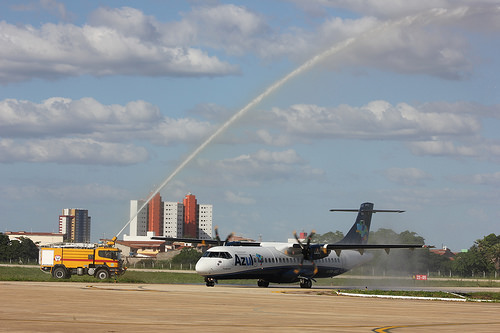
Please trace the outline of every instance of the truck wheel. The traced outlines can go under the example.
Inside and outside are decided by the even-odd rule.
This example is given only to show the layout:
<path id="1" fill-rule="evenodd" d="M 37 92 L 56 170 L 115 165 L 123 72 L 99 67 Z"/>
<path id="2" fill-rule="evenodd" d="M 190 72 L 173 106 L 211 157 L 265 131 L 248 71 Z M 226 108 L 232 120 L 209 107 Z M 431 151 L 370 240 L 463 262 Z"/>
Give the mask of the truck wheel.
<path id="1" fill-rule="evenodd" d="M 57 279 L 65 279 L 67 276 L 67 272 L 65 268 L 63 267 L 57 267 L 53 270 L 52 275 L 53 277 Z"/>
<path id="2" fill-rule="evenodd" d="M 100 269 L 96 272 L 95 277 L 101 280 L 104 280 L 109 278 L 110 276 L 109 271 L 103 268 L 101 269 Z"/>

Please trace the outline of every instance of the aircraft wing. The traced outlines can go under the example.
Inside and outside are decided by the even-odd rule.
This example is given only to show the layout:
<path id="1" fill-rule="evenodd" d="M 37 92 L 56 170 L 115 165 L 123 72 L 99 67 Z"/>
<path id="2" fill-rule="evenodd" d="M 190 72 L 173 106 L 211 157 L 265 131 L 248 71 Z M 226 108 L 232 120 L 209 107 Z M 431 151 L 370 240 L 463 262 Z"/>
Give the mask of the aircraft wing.
<path id="1" fill-rule="evenodd" d="M 416 248 L 428 248 L 433 246 L 429 246 L 418 244 L 326 244 L 323 246 L 327 249 L 335 251 L 337 255 L 341 255 L 340 254 L 342 250 L 355 250 L 362 254 L 363 254 L 365 250 L 370 249 L 384 249 L 387 254 L 389 254 L 391 249 L 408 249 L 413 250 Z"/>
<path id="2" fill-rule="evenodd" d="M 221 245 L 230 246 L 260 246 L 261 242 L 239 241 L 226 241 L 228 240 L 223 241 L 219 239 L 206 239 L 184 238 L 165 237 L 161 236 L 154 236 L 150 239 L 159 240 L 177 242 L 191 243 L 196 244 L 210 245 L 214 245 L 223 246 Z"/>
<path id="3" fill-rule="evenodd" d="M 344 244 L 335 243 L 331 244 L 311 244 L 311 247 L 325 248 L 331 250 L 346 250 L 369 249 L 395 249 L 393 248 L 401 249 L 405 248 L 409 249 L 420 248 L 428 248 L 433 246 L 422 245 L 420 244 Z M 293 248 L 301 248 L 300 244 L 293 244 Z"/>
<path id="4" fill-rule="evenodd" d="M 341 251 L 346 250 L 355 250 L 362 254 L 363 254 L 365 250 L 374 249 L 384 249 L 388 255 L 391 249 L 408 249 L 412 250 L 416 248 L 431 248 L 434 246 L 430 246 L 418 244 L 348 244 L 334 243 L 332 244 L 312 244 L 309 246 L 317 251 L 321 250 L 326 253 L 327 250 L 331 250 L 335 251 L 337 255 L 340 255 Z M 301 248 L 301 244 L 294 244 L 292 248 Z"/>
<path id="5" fill-rule="evenodd" d="M 418 244 L 412 244 L 406 245 L 408 244 L 337 244 L 324 244 L 323 247 L 332 250 L 345 250 L 350 249 L 354 250 L 363 249 L 401 249 L 408 248 L 406 249 L 422 248 L 429 247 L 424 245 Z"/>

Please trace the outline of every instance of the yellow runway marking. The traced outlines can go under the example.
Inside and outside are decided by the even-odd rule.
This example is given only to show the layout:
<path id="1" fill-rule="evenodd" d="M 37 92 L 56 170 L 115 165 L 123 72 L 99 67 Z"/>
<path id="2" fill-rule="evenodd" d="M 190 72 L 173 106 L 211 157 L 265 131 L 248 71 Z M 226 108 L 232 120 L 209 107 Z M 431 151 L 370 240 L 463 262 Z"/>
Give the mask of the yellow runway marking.
<path id="1" fill-rule="evenodd" d="M 466 323 L 447 323 L 425 324 L 416 324 L 402 325 L 388 326 L 377 328 L 372 330 L 373 332 L 382 333 L 387 333 L 400 328 L 410 328 L 427 327 L 431 327 L 454 326 L 477 325 L 495 325 L 500 324 L 500 322 L 479 322 L 473 323 L 470 322 Z"/>
<path id="2" fill-rule="evenodd" d="M 138 286 L 138 287 L 133 289 L 129 288 L 123 288 L 109 287 L 105 287 L 90 285 L 86 286 L 82 289 L 92 289 L 101 290 L 120 291 L 136 291 L 155 292 L 170 292 L 167 290 L 160 290 L 150 289 L 146 289 L 142 286 Z"/>

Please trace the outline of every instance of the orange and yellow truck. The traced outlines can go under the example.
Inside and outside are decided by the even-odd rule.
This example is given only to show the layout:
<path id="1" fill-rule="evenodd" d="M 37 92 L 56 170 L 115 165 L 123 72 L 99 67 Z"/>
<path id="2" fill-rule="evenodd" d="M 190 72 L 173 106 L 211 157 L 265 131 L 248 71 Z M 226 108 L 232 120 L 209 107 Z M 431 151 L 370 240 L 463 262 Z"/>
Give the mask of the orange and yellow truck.
<path id="1" fill-rule="evenodd" d="M 118 276 L 124 273 L 126 269 L 123 265 L 121 258 L 121 250 L 114 247 L 114 239 L 105 246 L 101 246 L 69 244 L 50 247 L 41 247 L 39 255 L 40 270 L 49 273 L 56 279 L 67 279 L 74 275 L 90 275 L 102 280 Z"/>

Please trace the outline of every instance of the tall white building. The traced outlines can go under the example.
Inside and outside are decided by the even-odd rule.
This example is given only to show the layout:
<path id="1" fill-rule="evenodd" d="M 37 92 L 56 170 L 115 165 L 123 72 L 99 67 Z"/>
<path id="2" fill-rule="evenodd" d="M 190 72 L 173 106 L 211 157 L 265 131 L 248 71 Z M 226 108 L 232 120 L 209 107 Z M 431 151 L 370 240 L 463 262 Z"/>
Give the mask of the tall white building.
<path id="1" fill-rule="evenodd" d="M 140 239 L 142 237 L 161 236 L 177 238 L 190 237 L 205 239 L 212 239 L 213 235 L 212 230 L 212 217 L 213 205 L 205 204 L 197 204 L 196 199 L 194 195 L 187 195 L 191 201 L 184 200 L 183 202 L 164 202 L 160 201 L 161 204 L 157 204 L 153 207 L 149 204 L 132 219 L 139 209 L 145 202 L 145 200 L 130 200 L 130 216 L 131 220 L 129 228 L 129 235 L 124 235 L 124 240 Z M 151 226 L 151 222 L 161 227 L 157 230 Z M 187 237 L 188 227 L 192 228 Z M 156 211 L 159 206 L 160 210 Z"/>
<path id="2" fill-rule="evenodd" d="M 130 223 L 130 237 L 142 236 L 147 236 L 148 218 L 148 206 L 145 206 Z M 146 200 L 130 200 L 130 219 L 137 213 L 138 209 L 143 206 Z"/>
<path id="3" fill-rule="evenodd" d="M 66 241 L 74 242 L 79 243 L 90 243 L 90 238 L 91 218 L 88 214 L 88 210 L 85 209 L 73 208 L 62 209 L 62 215 L 59 216 L 59 233 L 63 234 Z"/>
<path id="4" fill-rule="evenodd" d="M 198 207 L 198 233 L 200 234 L 197 236 L 201 239 L 212 239 L 212 205 L 204 204 L 200 204 Z"/>
<path id="5" fill-rule="evenodd" d="M 164 226 L 163 235 L 166 237 L 183 238 L 184 211 L 184 207 L 182 203 L 174 202 L 163 202 L 163 210 Z"/>

